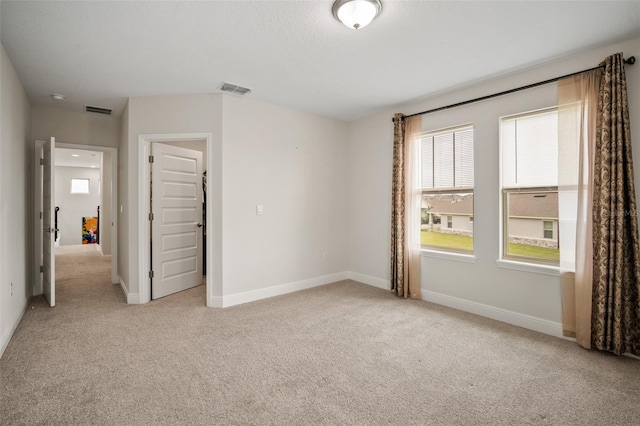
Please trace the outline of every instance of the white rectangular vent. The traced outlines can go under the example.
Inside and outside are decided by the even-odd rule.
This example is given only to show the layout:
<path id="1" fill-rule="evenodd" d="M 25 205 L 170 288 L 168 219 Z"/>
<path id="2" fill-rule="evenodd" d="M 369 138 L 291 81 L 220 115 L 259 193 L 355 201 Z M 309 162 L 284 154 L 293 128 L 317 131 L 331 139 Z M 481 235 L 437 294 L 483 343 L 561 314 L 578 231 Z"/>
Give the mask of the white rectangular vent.
<path id="1" fill-rule="evenodd" d="M 233 84 L 225 82 L 221 86 L 220 90 L 230 93 L 241 95 L 245 95 L 251 92 L 251 89 Z"/>

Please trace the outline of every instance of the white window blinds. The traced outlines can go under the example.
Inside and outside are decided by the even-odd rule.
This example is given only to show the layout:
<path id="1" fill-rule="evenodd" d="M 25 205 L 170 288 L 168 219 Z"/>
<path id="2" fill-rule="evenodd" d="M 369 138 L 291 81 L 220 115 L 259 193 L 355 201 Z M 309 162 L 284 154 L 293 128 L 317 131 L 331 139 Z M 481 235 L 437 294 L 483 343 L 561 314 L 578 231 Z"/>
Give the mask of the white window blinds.
<path id="1" fill-rule="evenodd" d="M 421 183 L 423 189 L 472 188 L 474 184 L 473 149 L 473 127 L 463 127 L 455 130 L 424 135 L 421 139 Z"/>
<path id="2" fill-rule="evenodd" d="M 557 111 L 554 109 L 522 116 L 509 117 L 502 119 L 501 131 L 502 151 L 502 186 L 506 188 L 558 186 L 558 141 L 557 137 L 558 129 Z"/>

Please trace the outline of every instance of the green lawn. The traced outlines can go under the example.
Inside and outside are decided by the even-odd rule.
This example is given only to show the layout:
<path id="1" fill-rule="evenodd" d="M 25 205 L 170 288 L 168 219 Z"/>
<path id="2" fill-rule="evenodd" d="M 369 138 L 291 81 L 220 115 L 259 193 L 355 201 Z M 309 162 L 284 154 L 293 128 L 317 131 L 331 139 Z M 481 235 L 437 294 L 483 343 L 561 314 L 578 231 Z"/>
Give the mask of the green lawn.
<path id="1" fill-rule="evenodd" d="M 466 236 L 449 234 L 424 230 L 421 231 L 421 244 L 424 245 L 445 247 L 458 249 L 469 250 L 473 250 L 473 238 Z"/>
<path id="2" fill-rule="evenodd" d="M 555 249 L 512 243 L 508 243 L 508 254 L 512 255 L 521 256 L 532 257 L 536 258 L 543 259 L 559 260 L 559 249 Z"/>
<path id="3" fill-rule="evenodd" d="M 429 246 L 444 247 L 465 250 L 473 250 L 473 239 L 472 237 L 435 232 L 424 230 L 421 233 L 421 244 Z M 508 253 L 512 255 L 546 259 L 559 260 L 559 250 L 513 243 L 509 243 L 508 248 Z"/>

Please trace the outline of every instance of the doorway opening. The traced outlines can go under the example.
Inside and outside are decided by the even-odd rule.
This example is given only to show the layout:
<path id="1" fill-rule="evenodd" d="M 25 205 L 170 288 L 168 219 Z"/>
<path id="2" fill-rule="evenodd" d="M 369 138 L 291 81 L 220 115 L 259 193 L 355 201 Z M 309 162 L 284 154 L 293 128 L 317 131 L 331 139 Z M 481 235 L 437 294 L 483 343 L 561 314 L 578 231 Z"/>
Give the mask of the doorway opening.
<path id="1" fill-rule="evenodd" d="M 207 305 L 209 306 L 213 287 L 213 244 L 211 236 L 213 226 L 212 197 L 206 195 L 206 172 L 210 172 L 213 166 L 212 137 L 211 133 L 191 133 L 183 134 L 139 135 L 138 214 L 138 233 L 139 299 L 141 304 L 190 287 L 188 283 L 199 275 L 200 283 L 205 280 Z M 196 157 L 200 158 L 200 164 L 196 161 Z M 199 197 L 191 197 L 197 192 Z"/>
<path id="2" fill-rule="evenodd" d="M 110 262 L 110 281 L 114 284 L 120 283 L 117 268 L 117 163 L 118 157 L 116 148 L 88 145 L 57 143 L 54 147 L 52 164 L 57 170 L 53 172 L 55 192 L 59 193 L 50 207 L 58 213 L 49 229 L 55 242 L 55 249 L 65 246 L 81 245 L 85 242 L 91 244 L 100 255 L 100 259 Z M 42 213 L 44 209 L 42 160 L 45 142 L 35 140 L 34 163 L 34 219 L 33 280 L 32 295 L 43 294 L 43 232 L 44 226 Z"/>
<path id="3" fill-rule="evenodd" d="M 202 161 L 206 156 L 206 146 L 205 141 L 190 140 L 192 141 L 175 141 L 155 142 L 151 143 L 150 170 L 150 204 L 149 225 L 150 229 L 151 299 L 157 299 L 205 284 L 203 265 L 205 256 L 202 242 L 206 240 L 206 207 L 202 204 L 206 197 L 206 176 Z"/>

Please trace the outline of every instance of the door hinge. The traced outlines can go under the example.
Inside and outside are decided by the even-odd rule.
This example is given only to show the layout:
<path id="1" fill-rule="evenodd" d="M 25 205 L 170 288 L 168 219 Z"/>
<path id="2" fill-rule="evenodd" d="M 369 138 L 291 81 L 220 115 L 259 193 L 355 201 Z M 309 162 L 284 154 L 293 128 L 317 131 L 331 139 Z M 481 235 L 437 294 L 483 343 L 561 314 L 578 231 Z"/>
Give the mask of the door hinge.
<path id="1" fill-rule="evenodd" d="M 151 271 L 149 271 L 149 278 L 153 278 L 154 277 L 154 273 L 151 269 Z"/>
<path id="2" fill-rule="evenodd" d="M 43 217 L 43 213 L 41 210 L 39 213 L 39 218 L 42 219 Z"/>
<path id="3" fill-rule="evenodd" d="M 42 167 L 44 164 L 44 159 L 42 158 L 40 158 L 39 163 Z"/>
<path id="4" fill-rule="evenodd" d="M 41 274 L 43 272 L 44 272 L 43 266 L 41 264 L 40 269 Z"/>
<path id="5" fill-rule="evenodd" d="M 154 157 L 155 156 L 151 155 L 149 157 L 149 163 L 153 163 L 154 161 Z"/>
<path id="6" fill-rule="evenodd" d="M 150 221 L 154 220 L 154 216 L 153 213 L 149 213 L 149 219 Z"/>

